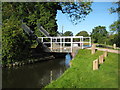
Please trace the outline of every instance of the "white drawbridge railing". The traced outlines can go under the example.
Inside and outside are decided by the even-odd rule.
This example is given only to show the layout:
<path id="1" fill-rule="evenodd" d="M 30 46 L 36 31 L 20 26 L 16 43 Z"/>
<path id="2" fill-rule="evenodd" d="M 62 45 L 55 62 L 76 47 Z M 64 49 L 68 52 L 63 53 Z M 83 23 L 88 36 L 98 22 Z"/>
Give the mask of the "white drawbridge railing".
<path id="1" fill-rule="evenodd" d="M 42 43 L 48 46 L 48 47 L 51 51 L 52 52 L 73 52 L 75 48 L 76 49 L 82 49 L 86 47 L 90 47 L 91 45 L 91 37 L 76 36 L 63 36 L 61 37 L 38 37 L 41 41 Z"/>

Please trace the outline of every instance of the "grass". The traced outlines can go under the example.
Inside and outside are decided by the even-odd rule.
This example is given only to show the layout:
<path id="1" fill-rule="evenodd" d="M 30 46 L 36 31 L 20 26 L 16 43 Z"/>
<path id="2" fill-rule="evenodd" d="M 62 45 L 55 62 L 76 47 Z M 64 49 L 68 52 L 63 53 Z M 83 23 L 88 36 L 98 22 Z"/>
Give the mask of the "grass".
<path id="1" fill-rule="evenodd" d="M 46 88 L 118 88 L 118 54 L 110 53 L 108 53 L 108 57 L 106 59 L 105 57 L 105 61 L 104 63 L 100 65 L 99 70 L 97 70 L 93 71 L 92 68 L 92 61 L 98 58 L 100 54 L 101 56 L 103 53 L 102 51 L 98 51 L 93 55 L 89 54 L 92 52 L 90 50 L 82 49 L 84 50 L 79 50 L 78 54 L 77 55 L 74 59 L 73 61 L 72 59 L 72 67 L 66 70 L 64 74 L 62 76 L 45 87 Z"/>

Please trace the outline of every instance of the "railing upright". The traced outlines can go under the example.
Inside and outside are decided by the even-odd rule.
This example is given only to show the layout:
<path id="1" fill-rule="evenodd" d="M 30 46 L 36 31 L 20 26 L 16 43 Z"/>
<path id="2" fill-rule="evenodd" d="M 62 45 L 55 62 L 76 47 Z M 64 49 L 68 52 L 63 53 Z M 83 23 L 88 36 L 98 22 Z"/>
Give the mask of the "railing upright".
<path id="1" fill-rule="evenodd" d="M 51 43 L 51 53 L 53 51 L 52 48 L 53 47 L 52 42 L 52 37 L 50 37 L 51 41 L 50 39 Z"/>

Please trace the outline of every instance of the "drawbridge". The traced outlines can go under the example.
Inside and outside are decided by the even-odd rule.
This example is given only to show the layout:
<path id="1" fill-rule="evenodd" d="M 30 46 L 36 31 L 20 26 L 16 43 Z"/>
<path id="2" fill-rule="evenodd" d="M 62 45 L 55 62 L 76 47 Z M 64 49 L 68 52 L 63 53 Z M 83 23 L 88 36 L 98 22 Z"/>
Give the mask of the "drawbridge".
<path id="1" fill-rule="evenodd" d="M 77 49 L 81 49 L 89 47 L 91 47 L 91 37 L 75 36 L 59 36 L 51 37 L 49 33 L 39 24 L 38 23 L 38 28 L 41 33 L 44 33 L 42 34 L 46 37 L 37 37 L 34 33 L 26 24 L 22 24 L 22 27 L 26 34 L 28 34 L 30 38 L 31 37 L 32 39 L 36 39 L 36 40 L 38 44 L 38 45 L 42 46 L 42 49 L 46 52 L 54 52 L 63 53 L 68 52 L 70 53 L 76 51 Z"/>

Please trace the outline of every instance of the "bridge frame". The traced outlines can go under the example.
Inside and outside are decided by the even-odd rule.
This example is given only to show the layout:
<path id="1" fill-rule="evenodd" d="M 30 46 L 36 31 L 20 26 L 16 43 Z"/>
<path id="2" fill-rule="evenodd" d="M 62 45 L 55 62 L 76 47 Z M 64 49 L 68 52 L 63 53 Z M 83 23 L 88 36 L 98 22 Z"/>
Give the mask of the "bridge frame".
<path id="1" fill-rule="evenodd" d="M 84 44 L 86 43 L 90 44 L 88 45 L 91 46 L 91 37 L 76 36 L 63 36 L 61 37 L 38 37 L 41 41 L 43 44 L 48 45 L 49 43 L 49 46 L 48 46 L 52 53 L 53 52 L 73 52 L 73 51 L 75 48 L 80 49 L 81 49 L 85 48 Z M 71 45 L 69 47 L 65 45 L 67 44 Z M 85 41 L 85 39 L 88 39 L 88 41 Z M 75 40 L 75 39 L 79 39 L 80 40 Z M 47 38 L 48 41 L 46 41 Z M 57 46 L 54 45 L 55 43 L 56 45 Z M 76 45 L 78 46 L 75 46 Z"/>

